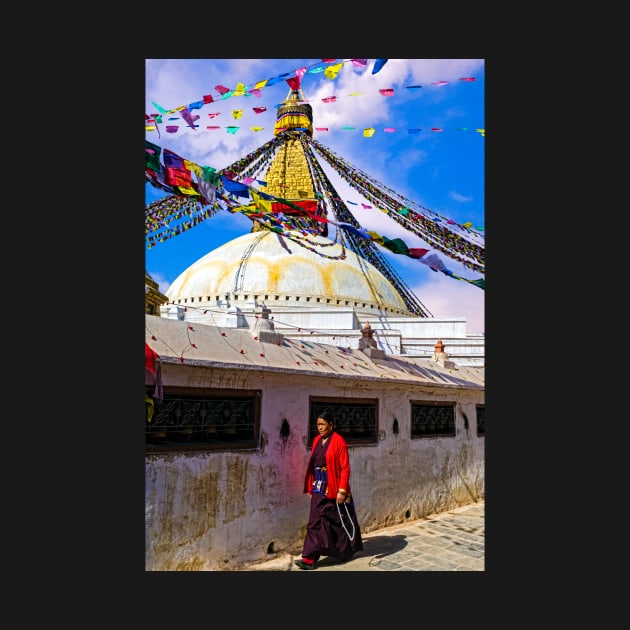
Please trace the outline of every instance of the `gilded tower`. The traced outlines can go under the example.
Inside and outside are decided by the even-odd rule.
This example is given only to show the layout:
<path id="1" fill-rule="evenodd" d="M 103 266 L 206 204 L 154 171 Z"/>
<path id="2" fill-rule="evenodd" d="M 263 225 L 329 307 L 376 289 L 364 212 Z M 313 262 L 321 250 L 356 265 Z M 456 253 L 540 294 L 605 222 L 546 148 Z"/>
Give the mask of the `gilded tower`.
<path id="1" fill-rule="evenodd" d="M 282 134 L 284 139 L 265 176 L 266 186 L 260 186 L 261 191 L 299 205 L 309 202 L 317 203 L 312 176 L 299 135 L 305 133 L 311 138 L 313 134 L 313 119 L 312 108 L 305 100 L 301 89 L 297 90 L 290 90 L 284 102 L 278 109 L 274 130 L 275 137 Z M 252 231 L 263 229 L 255 223 Z"/>

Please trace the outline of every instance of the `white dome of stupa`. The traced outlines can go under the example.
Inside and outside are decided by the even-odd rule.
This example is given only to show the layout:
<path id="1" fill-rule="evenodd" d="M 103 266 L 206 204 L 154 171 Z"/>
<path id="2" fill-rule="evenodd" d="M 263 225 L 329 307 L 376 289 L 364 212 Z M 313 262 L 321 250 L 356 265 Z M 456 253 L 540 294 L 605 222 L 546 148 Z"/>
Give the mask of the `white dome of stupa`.
<path id="1" fill-rule="evenodd" d="M 304 236 L 296 233 L 283 235 L 270 231 L 254 231 L 234 239 L 204 255 L 179 275 L 165 292 L 172 303 L 197 307 L 214 307 L 221 304 L 236 305 L 255 302 L 264 303 L 275 311 L 290 308 L 354 308 L 359 313 L 374 315 L 381 310 L 391 314 L 410 315 L 402 298 L 386 277 L 373 265 L 358 256 L 340 243 L 319 235 Z"/>

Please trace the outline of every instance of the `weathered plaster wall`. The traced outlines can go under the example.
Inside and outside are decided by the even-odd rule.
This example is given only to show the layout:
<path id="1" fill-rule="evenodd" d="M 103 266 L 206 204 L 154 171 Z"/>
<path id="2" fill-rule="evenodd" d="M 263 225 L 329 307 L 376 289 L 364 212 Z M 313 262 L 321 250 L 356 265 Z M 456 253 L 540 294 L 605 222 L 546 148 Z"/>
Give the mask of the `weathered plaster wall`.
<path id="1" fill-rule="evenodd" d="M 310 502 L 303 492 L 303 479 L 310 452 L 307 446 L 309 396 L 378 398 L 381 438 L 376 446 L 351 446 L 350 451 L 352 492 L 363 533 L 411 519 L 416 519 L 480 500 L 485 494 L 484 439 L 476 437 L 475 404 L 484 404 L 483 390 L 446 390 L 431 386 L 385 385 L 340 379 L 289 374 L 245 372 L 239 370 L 190 367 L 176 372 L 170 365 L 169 384 L 202 387 L 262 389 L 260 449 L 253 451 L 147 455 L 145 488 L 146 571 L 234 570 L 248 563 L 271 558 L 274 553 L 300 553 Z M 410 400 L 456 400 L 457 437 L 410 439 Z M 280 438 L 280 428 L 285 417 L 291 429 L 287 439 Z M 399 433 L 392 432 L 394 418 L 398 421 Z M 469 420 L 466 430 L 463 412 Z"/>

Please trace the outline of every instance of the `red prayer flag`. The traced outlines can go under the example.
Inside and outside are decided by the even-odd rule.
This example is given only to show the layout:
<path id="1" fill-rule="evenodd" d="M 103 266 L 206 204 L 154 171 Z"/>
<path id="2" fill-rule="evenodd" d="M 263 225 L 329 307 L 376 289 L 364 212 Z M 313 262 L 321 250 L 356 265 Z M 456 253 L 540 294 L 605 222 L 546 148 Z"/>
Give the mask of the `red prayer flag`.
<path id="1" fill-rule="evenodd" d="M 304 213 L 282 202 L 272 202 L 272 213 L 297 214 L 302 214 Z M 315 213 L 317 209 L 317 201 L 313 200 L 301 200 L 299 201 L 290 201 L 294 206 L 298 206 L 308 213 Z"/>
<path id="2" fill-rule="evenodd" d="M 394 95 L 394 91 L 392 88 L 389 88 L 385 89 L 379 89 L 379 93 L 384 96 L 392 96 Z"/>
<path id="3" fill-rule="evenodd" d="M 145 367 L 153 374 L 155 374 L 155 368 L 154 363 L 156 359 L 159 359 L 159 355 L 145 342 Z"/>
<path id="4" fill-rule="evenodd" d="M 214 100 L 212 95 L 205 95 L 204 94 L 203 99 L 204 104 L 213 102 Z"/>
<path id="5" fill-rule="evenodd" d="M 164 180 L 167 185 L 176 186 L 191 187 L 192 183 L 192 174 L 188 169 L 169 167 L 165 167 L 165 176 Z"/>
<path id="6" fill-rule="evenodd" d="M 295 91 L 300 89 L 300 78 L 299 76 L 295 76 L 288 79 L 286 79 L 286 81 L 290 88 Z"/>
<path id="7" fill-rule="evenodd" d="M 409 254 L 410 257 L 415 258 L 420 258 L 424 256 L 429 250 L 428 249 L 420 248 L 408 248 Z"/>

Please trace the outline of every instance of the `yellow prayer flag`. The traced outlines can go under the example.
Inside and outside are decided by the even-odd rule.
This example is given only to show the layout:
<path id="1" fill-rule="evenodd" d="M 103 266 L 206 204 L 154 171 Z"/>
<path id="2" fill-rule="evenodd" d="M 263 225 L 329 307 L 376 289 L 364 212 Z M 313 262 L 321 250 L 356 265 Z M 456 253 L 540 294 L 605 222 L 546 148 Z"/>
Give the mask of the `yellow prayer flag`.
<path id="1" fill-rule="evenodd" d="M 324 71 L 325 76 L 329 79 L 331 80 L 335 79 L 338 73 L 342 67 L 344 63 L 340 63 L 332 66 L 327 67 Z"/>
<path id="2" fill-rule="evenodd" d="M 243 112 L 242 108 L 237 110 L 233 110 L 232 113 L 232 114 L 235 120 L 241 117 Z"/>
<path id="3" fill-rule="evenodd" d="M 250 203 L 250 204 L 245 205 L 231 208 L 232 213 L 233 212 L 242 212 L 246 214 L 248 214 L 256 211 L 257 210 L 255 205 Z"/>
<path id="4" fill-rule="evenodd" d="M 251 187 L 250 192 L 255 204 L 261 212 L 265 212 L 272 213 L 272 203 L 270 200 L 264 199 Z"/>
<path id="5" fill-rule="evenodd" d="M 263 127 L 250 127 L 251 130 L 255 132 L 257 132 L 264 129 Z"/>
<path id="6" fill-rule="evenodd" d="M 233 92 L 233 96 L 240 95 L 244 95 L 246 89 L 244 84 L 240 82 L 239 82 Z"/>
<path id="7" fill-rule="evenodd" d="M 264 87 L 267 83 L 268 80 L 262 80 L 264 81 L 260 81 L 255 84 L 255 88 L 253 89 L 260 89 Z"/>
<path id="8" fill-rule="evenodd" d="M 201 166 L 191 161 L 184 159 L 184 165 L 187 169 L 196 174 L 199 178 L 203 178 L 203 170 Z"/>
<path id="9" fill-rule="evenodd" d="M 364 137 L 371 137 L 373 136 L 375 132 L 375 128 L 365 128 L 363 133 Z"/>
<path id="10" fill-rule="evenodd" d="M 200 196 L 199 192 L 192 188 L 186 187 L 179 185 L 180 186 L 175 186 L 182 194 L 198 196 Z"/>

